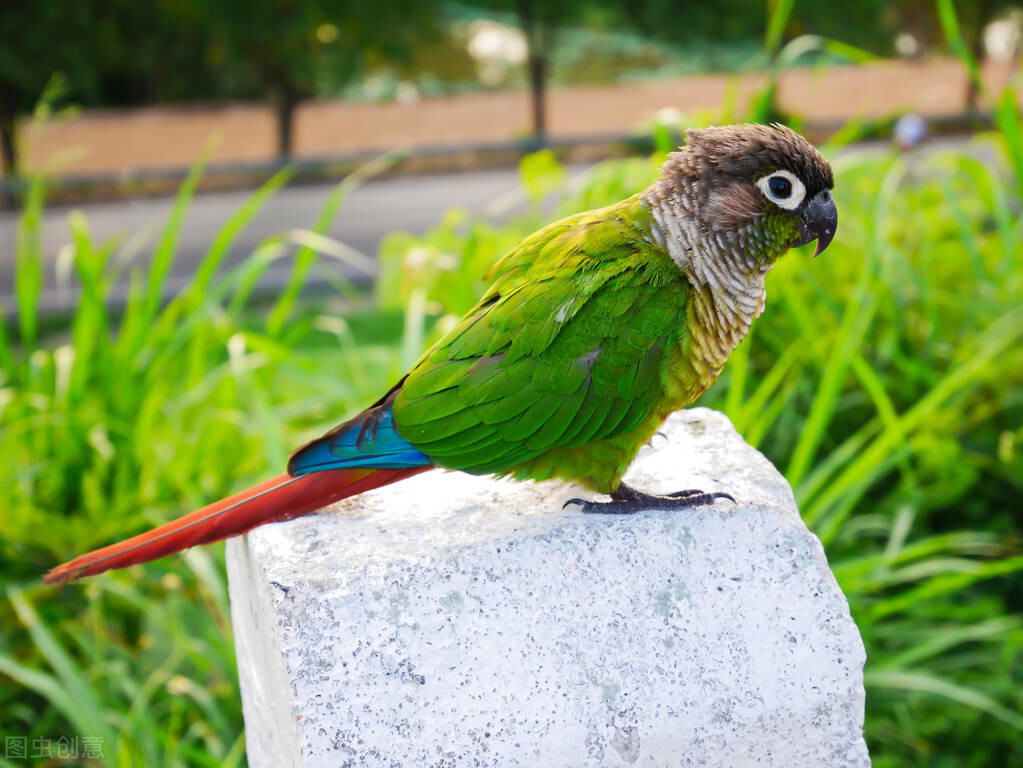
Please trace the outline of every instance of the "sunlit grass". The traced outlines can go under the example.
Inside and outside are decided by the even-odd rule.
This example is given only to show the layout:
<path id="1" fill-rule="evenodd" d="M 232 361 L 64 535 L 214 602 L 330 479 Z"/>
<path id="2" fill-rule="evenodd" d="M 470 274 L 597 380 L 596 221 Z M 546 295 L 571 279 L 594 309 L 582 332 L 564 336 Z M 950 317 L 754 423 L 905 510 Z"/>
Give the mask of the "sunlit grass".
<path id="1" fill-rule="evenodd" d="M 44 181 L 33 185 L 18 231 L 17 322 L 0 337 L 0 506 L 4 511 L 0 606 L 0 673 L 15 684 L 0 686 L 0 732 L 9 737 L 99 737 L 108 765 L 244 765 L 244 745 L 221 547 L 189 552 L 177 566 L 142 567 L 79 587 L 55 590 L 39 584 L 40 573 L 60 560 L 174 516 L 277 471 L 306 432 L 374 398 L 376 389 L 399 373 L 400 316 L 352 310 L 344 321 L 296 304 L 297 290 L 290 287 L 270 306 L 253 305 L 250 297 L 262 271 L 297 245 L 295 285 L 300 287 L 319 254 L 359 266 L 357 255 L 315 233 L 293 232 L 269 238 L 242 265 L 222 273 L 219 264 L 239 231 L 288 179 L 287 171 L 273 178 L 236 212 L 217 234 L 189 284 L 168 303 L 161 301 L 183 219 L 202 168 L 199 164 L 182 187 L 147 268 L 130 266 L 132 292 L 123 313 L 111 314 L 106 298 L 120 271 L 116 242 L 95 243 L 81 213 L 69 215 L 73 264 L 82 295 L 66 330 L 40 340 L 37 309 L 43 274 L 39 240 Z M 317 227 L 325 230 L 358 176 L 329 194 Z M 383 327 L 356 340 L 352 329 Z"/>
<path id="2" fill-rule="evenodd" d="M 726 411 L 744 437 L 765 452 L 790 480 L 805 520 L 820 537 L 867 644 L 868 734 L 876 765 L 935 765 L 942 753 L 973 756 L 968 764 L 995 764 L 1022 742 L 1023 702 L 1018 681 L 1021 643 L 1019 528 L 1013 515 L 1023 476 L 1023 288 L 1023 232 L 1014 211 L 1017 177 L 980 163 L 968 153 L 947 153 L 925 159 L 883 153 L 835 157 L 840 235 L 824 255 L 814 261 L 806 250 L 782 258 L 768 279 L 768 309 L 701 403 Z M 501 228 L 453 213 L 424 237 L 396 233 L 382 244 L 383 274 L 377 290 L 384 305 L 398 306 L 417 290 L 431 309 L 449 319 L 464 312 L 483 287 L 485 268 L 509 246 L 543 222 L 538 209 Z M 658 158 L 604 163 L 558 207 L 558 215 L 614 202 L 649 184 L 660 162 Z M 990 137 L 1009 159 L 1021 150 L 1010 128 Z M 545 163 L 532 163 L 524 171 L 553 172 Z M 436 334 L 451 323 L 442 316 Z"/>
<path id="3" fill-rule="evenodd" d="M 312 269 L 334 261 L 365 267 L 359 256 L 323 236 L 352 182 L 329 195 L 315 232 L 289 232 L 267 239 L 241 265 L 223 272 L 220 262 L 239 231 L 288 179 L 283 173 L 254 194 L 222 228 L 190 283 L 167 304 L 161 296 L 200 166 L 184 185 L 147 269 L 129 265 L 133 292 L 123 315 L 109 312 L 107 296 L 120 271 L 117 242 L 94 243 L 85 217 L 72 213 L 68 222 L 82 298 L 65 331 L 42 335 L 36 306 L 43 285 L 39 236 L 44 187 L 33 186 L 18 235 L 17 316 L 0 337 L 0 504 L 4 512 L 0 653 L 0 724 L 3 734 L 101 736 L 108 765 L 242 765 L 244 744 L 220 546 L 189 552 L 179 563 L 137 567 L 62 590 L 39 585 L 39 573 L 59 560 L 181 513 L 280 471 L 290 449 L 378 396 L 481 293 L 491 263 L 549 218 L 619 200 L 650 183 L 661 157 L 602 163 L 547 213 L 537 204 L 500 227 L 454 210 L 424 236 L 395 233 L 384 242 L 374 307 L 334 273 L 344 309 L 301 300 L 299 291 Z M 1005 109 L 996 141 L 1008 160 L 996 170 L 958 152 L 919 160 L 890 154 L 836 158 L 840 237 L 817 261 L 804 250 L 782 258 L 768 280 L 768 309 L 701 403 L 725 410 L 746 439 L 764 451 L 792 482 L 804 519 L 821 538 L 867 644 L 867 734 L 877 766 L 989 765 L 1020 761 L 1023 639 L 1018 521 L 1013 517 L 1023 481 L 1023 282 L 1021 247 L 1018 115 Z M 276 301 L 260 306 L 252 297 L 261 273 L 298 247 L 293 281 Z M 564 170 L 547 155 L 523 164 L 524 185 L 540 194 L 564 181 Z"/>

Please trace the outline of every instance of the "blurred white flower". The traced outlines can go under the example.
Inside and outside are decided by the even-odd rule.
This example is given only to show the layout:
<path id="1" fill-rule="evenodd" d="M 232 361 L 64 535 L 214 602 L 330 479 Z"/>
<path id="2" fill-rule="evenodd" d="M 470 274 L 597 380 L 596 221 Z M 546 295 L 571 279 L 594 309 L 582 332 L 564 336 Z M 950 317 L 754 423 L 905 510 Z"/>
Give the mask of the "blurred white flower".
<path id="1" fill-rule="evenodd" d="M 663 106 L 654 113 L 654 125 L 668 126 L 670 128 L 680 128 L 684 125 L 685 119 L 681 109 L 673 106 Z"/>
<path id="2" fill-rule="evenodd" d="M 405 266 L 412 268 L 417 268 L 426 264 L 430 257 L 430 251 L 422 247 L 415 247 L 407 252 L 405 259 Z"/>
<path id="3" fill-rule="evenodd" d="M 166 687 L 169 693 L 176 696 L 187 695 L 194 687 L 193 681 L 181 675 L 175 675 L 168 680 Z"/>
<path id="4" fill-rule="evenodd" d="M 682 111 L 674 107 L 663 107 L 655 113 L 653 122 L 668 126 L 679 126 L 683 125 L 684 115 Z"/>
<path id="5" fill-rule="evenodd" d="M 500 82 L 510 67 L 520 65 L 527 59 L 528 47 L 522 31 L 490 20 L 478 20 L 471 23 L 468 28 L 467 51 L 476 62 L 478 78 L 486 85 L 494 86 Z"/>
<path id="6" fill-rule="evenodd" d="M 468 53 L 476 60 L 499 59 L 512 64 L 522 64 L 526 59 L 528 50 L 525 38 L 521 30 L 488 20 L 478 20 L 469 25 Z"/>
<path id="7" fill-rule="evenodd" d="M 405 105 L 413 104 L 419 101 L 419 90 L 415 83 L 408 81 L 401 81 L 397 87 L 395 98 L 398 103 Z"/>
<path id="8" fill-rule="evenodd" d="M 367 78 L 363 83 L 362 88 L 364 96 L 370 100 L 376 101 L 383 98 L 388 86 L 388 82 L 386 78 L 378 73 Z"/>
<path id="9" fill-rule="evenodd" d="M 999 61 L 1009 61 L 1020 51 L 1021 38 L 1023 38 L 1023 10 L 1013 8 L 1006 16 L 990 23 L 985 29 L 983 35 L 984 47 L 987 57 Z"/>
<path id="10" fill-rule="evenodd" d="M 172 571 L 165 573 L 161 579 L 161 584 L 164 589 L 168 591 L 177 591 L 181 589 L 183 585 L 183 582 L 181 578 L 177 573 Z"/>
<path id="11" fill-rule="evenodd" d="M 917 39 L 911 33 L 903 32 L 897 35 L 894 42 L 894 46 L 897 54 L 902 57 L 909 58 L 916 56 L 920 51 L 920 45 Z"/>

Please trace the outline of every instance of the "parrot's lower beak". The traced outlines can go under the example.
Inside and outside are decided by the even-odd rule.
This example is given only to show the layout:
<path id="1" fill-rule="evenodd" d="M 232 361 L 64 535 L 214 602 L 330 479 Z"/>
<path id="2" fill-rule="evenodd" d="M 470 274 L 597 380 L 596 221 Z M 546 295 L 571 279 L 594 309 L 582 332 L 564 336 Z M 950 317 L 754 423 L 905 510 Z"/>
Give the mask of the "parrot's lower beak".
<path id="1" fill-rule="evenodd" d="M 814 255 L 816 257 L 825 250 L 833 239 L 837 229 L 837 208 L 829 190 L 823 190 L 810 200 L 802 216 L 802 229 L 800 237 L 794 245 L 799 247 L 816 239 L 817 245 Z"/>

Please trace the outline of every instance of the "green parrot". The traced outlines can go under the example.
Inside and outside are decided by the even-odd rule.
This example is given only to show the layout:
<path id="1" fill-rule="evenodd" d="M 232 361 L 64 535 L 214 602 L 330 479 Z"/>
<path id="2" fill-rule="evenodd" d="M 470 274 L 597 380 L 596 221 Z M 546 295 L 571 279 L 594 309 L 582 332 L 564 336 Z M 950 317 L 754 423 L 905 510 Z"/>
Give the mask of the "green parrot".
<path id="1" fill-rule="evenodd" d="M 291 519 L 337 501 L 436 467 L 540 481 L 558 477 L 610 497 L 609 501 L 568 500 L 588 513 L 628 513 L 648 509 L 677 509 L 712 503 L 730 495 L 689 490 L 660 497 L 644 493 L 621 482 L 630 463 L 670 413 L 693 402 L 714 380 L 765 305 L 765 277 L 777 259 L 790 248 L 817 240 L 815 256 L 829 245 L 838 226 L 831 166 L 810 143 L 789 128 L 777 124 L 724 126 L 689 131 L 687 143 L 667 158 L 655 183 L 627 200 L 555 222 L 525 239 L 494 266 L 495 280 L 477 304 L 372 406 L 291 455 L 287 473 L 135 537 L 79 557 L 48 572 L 46 581 L 64 581 L 154 559 L 194 545 L 234 536 L 263 523 Z"/>

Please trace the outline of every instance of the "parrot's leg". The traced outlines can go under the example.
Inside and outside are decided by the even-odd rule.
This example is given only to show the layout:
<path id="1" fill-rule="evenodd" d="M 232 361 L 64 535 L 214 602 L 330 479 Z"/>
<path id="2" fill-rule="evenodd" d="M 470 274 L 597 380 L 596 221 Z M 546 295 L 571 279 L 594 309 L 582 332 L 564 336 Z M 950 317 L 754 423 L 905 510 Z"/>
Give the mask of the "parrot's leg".
<path id="1" fill-rule="evenodd" d="M 705 493 L 699 490 L 686 490 L 664 495 L 647 494 L 622 483 L 611 494 L 612 502 L 594 502 L 576 498 L 568 500 L 563 508 L 576 503 L 584 513 L 618 514 L 630 514 L 645 510 L 667 510 L 682 509 L 713 504 L 716 499 L 723 498 L 736 503 L 731 495 L 723 492 Z"/>

